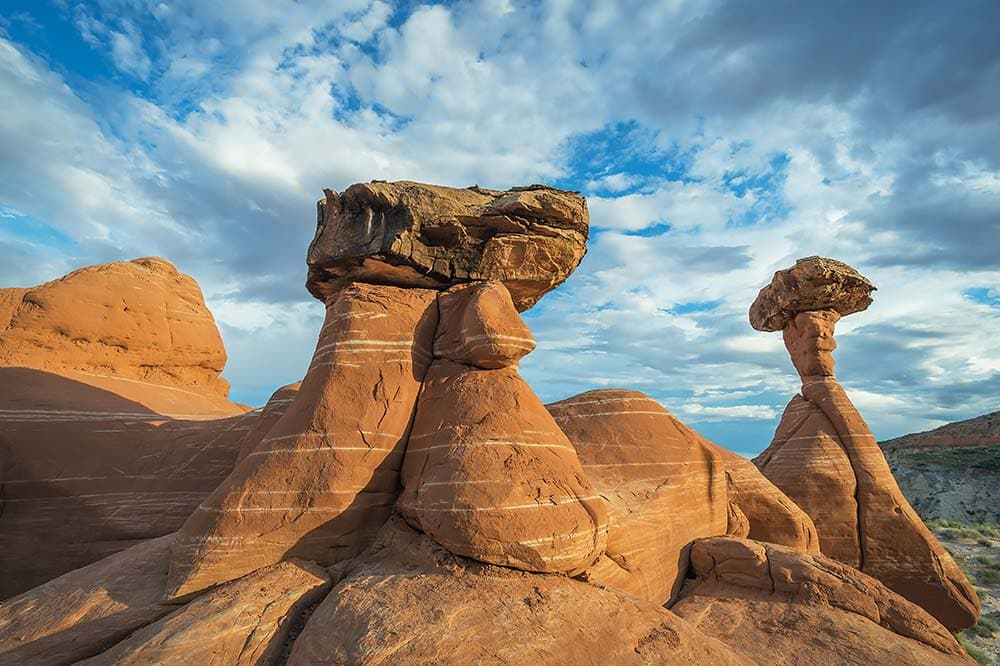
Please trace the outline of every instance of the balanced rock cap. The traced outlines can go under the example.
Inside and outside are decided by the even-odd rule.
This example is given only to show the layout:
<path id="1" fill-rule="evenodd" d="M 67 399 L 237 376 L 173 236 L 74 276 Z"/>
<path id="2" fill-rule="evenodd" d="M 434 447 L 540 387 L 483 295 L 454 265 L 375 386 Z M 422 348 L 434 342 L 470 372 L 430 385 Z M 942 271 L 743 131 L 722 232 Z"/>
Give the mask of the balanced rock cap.
<path id="1" fill-rule="evenodd" d="M 341 195 L 325 189 L 326 198 L 318 202 L 317 232 L 309 248 L 307 289 L 317 298 L 326 302 L 351 281 L 439 289 L 471 281 L 500 280 L 508 288 L 518 311 L 525 311 L 567 278 L 579 264 L 585 254 L 589 228 L 589 217 L 585 200 L 580 194 L 539 185 L 497 191 L 476 187 L 461 189 L 405 181 L 395 182 L 376 181 L 349 186 Z"/>
<path id="2" fill-rule="evenodd" d="M 844 316 L 865 310 L 872 302 L 871 293 L 877 289 L 870 281 L 849 265 L 832 259 L 813 256 L 800 259 L 790 268 L 776 272 L 770 284 L 761 290 L 749 310 L 750 323 L 754 329 L 762 331 L 778 331 L 784 329 L 796 315 L 803 312 L 821 310 L 833 310 Z"/>

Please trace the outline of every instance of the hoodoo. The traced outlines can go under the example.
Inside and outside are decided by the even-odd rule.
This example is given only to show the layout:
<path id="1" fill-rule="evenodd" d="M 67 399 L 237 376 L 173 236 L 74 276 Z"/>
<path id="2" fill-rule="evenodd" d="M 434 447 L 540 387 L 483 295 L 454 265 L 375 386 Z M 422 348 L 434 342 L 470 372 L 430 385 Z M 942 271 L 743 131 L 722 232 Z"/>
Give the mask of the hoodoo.
<path id="1" fill-rule="evenodd" d="M 961 647 L 939 621 L 889 588 L 897 589 L 956 627 L 969 620 L 941 601 L 952 566 L 896 497 L 885 478 L 869 489 L 862 478 L 882 471 L 854 438 L 864 422 L 844 426 L 841 394 L 803 388 L 830 451 L 843 450 L 829 465 L 807 457 L 806 475 L 833 477 L 832 493 L 861 489 L 856 561 L 843 564 L 818 554 L 833 524 L 794 483 L 772 484 L 748 461 L 725 451 L 685 426 L 648 395 L 626 390 L 595 390 L 545 407 L 518 372 L 518 364 L 536 345 L 520 314 L 567 278 L 583 257 L 588 230 L 587 207 L 579 194 L 538 186 L 500 191 L 375 182 L 325 194 L 309 256 L 308 288 L 326 306 L 326 318 L 303 382 L 279 389 L 263 409 L 244 413 L 219 395 L 214 355 L 188 374 L 172 363 L 133 377 L 128 345 L 108 379 L 134 387 L 111 400 L 87 384 L 88 410 L 54 409 L 45 390 L 13 392 L 0 383 L 0 396 L 18 407 L 6 410 L 17 453 L 0 525 L 53 526 L 52 511 L 31 508 L 70 506 L 78 540 L 91 545 L 84 560 L 23 575 L 35 586 L 0 604 L 0 664 L 216 664 L 533 663 L 698 664 L 811 663 L 826 658 L 923 664 L 964 663 Z M 824 306 L 828 298 L 793 300 L 778 292 L 763 319 L 783 325 L 806 378 L 832 378 L 832 363 L 807 350 L 834 317 L 866 305 L 862 290 L 815 315 L 795 308 Z M 176 423 L 164 415 L 163 385 L 149 397 L 151 382 L 194 378 L 183 392 L 220 412 L 198 423 Z M 99 550 L 80 531 L 112 539 L 123 514 L 144 522 L 95 563 Z M 20 292 L 0 298 L 0 319 L 33 314 Z M 27 452 L 41 434 L 47 462 L 37 464 Z M 68 456 L 64 441 L 108 457 Z M 46 484 L 71 491 L 69 501 L 45 496 Z M 124 395 L 146 396 L 156 408 L 121 403 Z M 887 567 L 893 555 L 911 567 L 909 577 Z M 28 341 L 21 353 L 54 368 Z M 77 429 L 51 430 L 59 418 L 71 418 Z M 848 564 L 871 568 L 888 587 Z M 86 328 L 72 319 L 59 325 L 67 331 Z M 932 587 L 916 590 L 917 573 Z M 158 501 L 148 482 L 171 499 Z M 9 561 L 29 557 L 23 546 Z"/>
<path id="2" fill-rule="evenodd" d="M 903 496 L 872 433 L 834 375 L 834 326 L 842 316 L 865 310 L 871 302 L 872 283 L 844 263 L 818 257 L 800 258 L 792 268 L 777 272 L 770 284 L 763 288 L 750 309 L 750 324 L 759 330 L 783 332 L 783 339 L 802 382 L 801 394 L 794 397 L 785 410 L 772 443 L 755 461 L 763 473 L 812 517 L 819 534 L 821 552 L 882 580 L 888 587 L 921 606 L 954 631 L 975 625 L 979 612 L 978 596 L 955 562 L 926 527 Z"/>

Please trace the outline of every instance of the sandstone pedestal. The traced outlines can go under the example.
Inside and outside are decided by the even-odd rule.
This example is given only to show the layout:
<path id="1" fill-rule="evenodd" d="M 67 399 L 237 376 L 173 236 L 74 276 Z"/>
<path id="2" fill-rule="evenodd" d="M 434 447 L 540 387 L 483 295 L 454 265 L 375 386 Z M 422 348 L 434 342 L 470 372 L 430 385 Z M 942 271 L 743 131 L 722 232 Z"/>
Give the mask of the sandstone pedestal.
<path id="1" fill-rule="evenodd" d="M 763 330 L 782 329 L 784 342 L 802 381 L 802 393 L 790 402 L 771 445 L 756 460 L 764 474 L 811 516 L 818 530 L 822 552 L 881 580 L 889 588 L 926 609 L 952 631 L 973 626 L 978 620 L 979 600 L 972 585 L 903 497 L 869 428 L 833 374 L 834 327 L 842 315 L 866 309 L 874 286 L 850 267 L 831 260 L 812 258 L 799 261 L 790 271 L 778 271 L 772 284 L 763 289 L 751 309 L 751 324 Z"/>

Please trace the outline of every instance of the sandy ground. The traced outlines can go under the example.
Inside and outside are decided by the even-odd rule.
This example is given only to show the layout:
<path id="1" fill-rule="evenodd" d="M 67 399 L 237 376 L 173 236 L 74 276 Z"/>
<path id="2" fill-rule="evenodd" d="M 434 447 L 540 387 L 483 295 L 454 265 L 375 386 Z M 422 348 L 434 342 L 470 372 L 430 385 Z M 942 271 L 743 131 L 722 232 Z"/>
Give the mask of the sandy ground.
<path id="1" fill-rule="evenodd" d="M 985 663 L 1000 664 L 1000 539 L 996 529 L 981 531 L 978 535 L 972 533 L 972 528 L 959 528 L 930 525 L 935 534 L 941 542 L 955 557 L 960 566 L 974 581 L 982 606 L 981 620 L 977 627 L 963 633 L 966 641 L 981 649 L 992 661 L 980 660 Z"/>

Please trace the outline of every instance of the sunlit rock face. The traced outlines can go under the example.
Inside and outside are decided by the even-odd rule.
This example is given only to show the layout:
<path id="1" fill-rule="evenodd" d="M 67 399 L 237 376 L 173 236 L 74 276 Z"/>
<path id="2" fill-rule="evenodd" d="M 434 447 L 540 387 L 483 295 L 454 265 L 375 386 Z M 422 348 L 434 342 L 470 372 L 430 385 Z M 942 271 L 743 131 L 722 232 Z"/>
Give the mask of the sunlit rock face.
<path id="1" fill-rule="evenodd" d="M 801 393 L 788 404 L 771 445 L 755 461 L 766 476 L 812 517 L 819 534 L 821 551 L 884 582 L 888 587 L 926 609 L 950 629 L 957 630 L 977 624 L 980 607 L 975 589 L 904 498 L 872 433 L 834 375 L 834 327 L 842 316 L 867 309 L 874 286 L 850 266 L 831 260 L 815 257 L 799 260 L 792 268 L 777 272 L 771 284 L 763 288 L 749 311 L 752 325 L 761 330 L 782 330 L 786 348 L 802 381 Z"/>
<path id="2" fill-rule="evenodd" d="M 96 375 L 125 378 L 225 398 L 230 386 L 220 375 L 227 357 L 213 317 L 205 305 L 199 285 L 189 276 L 179 273 L 173 264 L 159 257 L 85 267 L 45 284 L 27 289 L 0 289 L 0 367 L 27 367 L 48 371 L 78 371 Z"/>
<path id="3" fill-rule="evenodd" d="M 589 228 L 589 217 L 585 200 L 580 194 L 538 185 L 498 191 L 477 187 L 459 189 L 404 181 L 392 183 L 375 181 L 353 185 L 340 194 L 328 190 L 318 205 L 317 232 L 307 254 L 309 273 L 306 287 L 317 298 L 326 301 L 352 281 L 412 287 L 441 288 L 465 282 L 499 280 L 507 287 L 519 312 L 527 309 L 570 276 L 585 255 Z"/>
<path id="4" fill-rule="evenodd" d="M 592 391 L 546 406 L 518 373 L 519 361 L 536 346 L 520 313 L 572 273 L 586 248 L 586 205 L 578 195 L 540 186 L 497 191 L 372 182 L 323 199 L 318 234 L 310 250 L 310 289 L 326 306 L 326 318 L 302 382 L 282 387 L 257 411 L 227 401 L 218 373 L 223 355 L 196 286 L 159 259 L 82 271 L 35 290 L 0 290 L 0 334 L 8 343 L 0 360 L 0 571 L 0 583 L 23 593 L 0 603 L 0 664 L 146 664 L 493 663 L 733 664 L 856 661 L 867 663 L 963 663 L 961 649 L 943 625 L 967 626 L 975 611 L 947 558 L 901 499 L 859 418 L 833 376 L 833 326 L 841 316 L 865 305 L 866 286 L 835 261 L 813 260 L 771 287 L 765 327 L 779 322 L 803 384 L 760 468 L 704 439 L 648 395 L 618 388 Z M 143 291 L 119 310 L 118 293 L 132 284 Z M 823 556 L 842 533 L 836 562 Z M 97 286 L 89 301 L 76 281 Z M 86 305 L 73 311 L 73 293 Z"/>
<path id="5" fill-rule="evenodd" d="M 0 598 L 11 596 L 148 539 L 172 533 L 228 473 L 258 414 L 227 399 L 228 383 L 219 375 L 227 358 L 221 338 L 196 282 L 162 258 L 145 258 L 83 268 L 34 288 L 0 290 Z"/>

